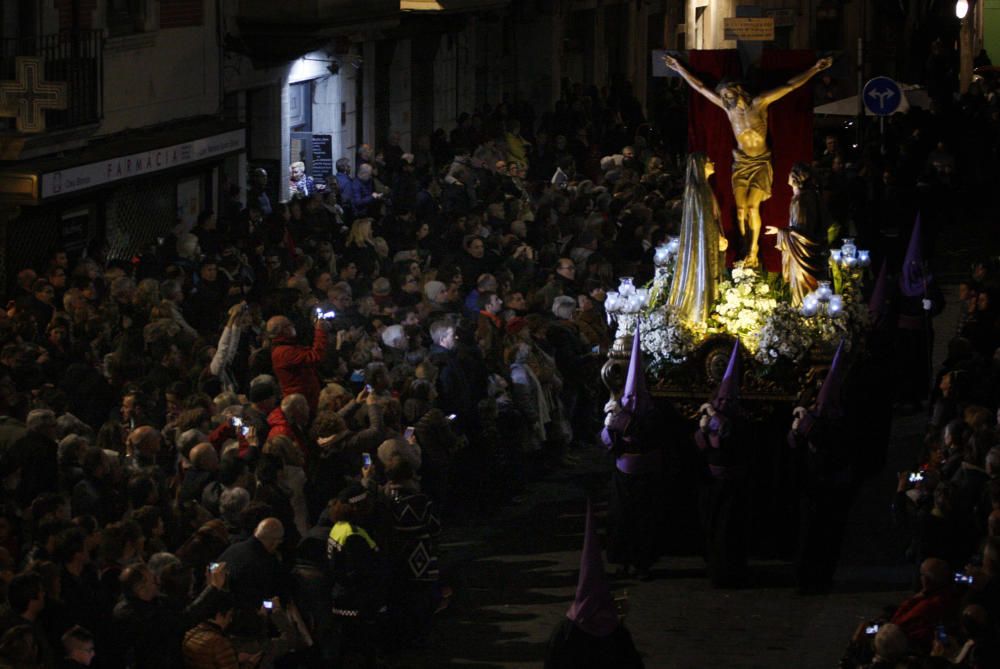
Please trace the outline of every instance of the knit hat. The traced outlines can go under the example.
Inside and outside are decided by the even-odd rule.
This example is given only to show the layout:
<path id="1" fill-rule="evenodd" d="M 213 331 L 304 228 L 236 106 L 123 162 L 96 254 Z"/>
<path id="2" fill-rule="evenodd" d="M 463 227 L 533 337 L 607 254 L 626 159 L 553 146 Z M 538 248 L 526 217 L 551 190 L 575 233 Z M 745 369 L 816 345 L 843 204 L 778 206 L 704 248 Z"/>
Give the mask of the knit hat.
<path id="1" fill-rule="evenodd" d="M 388 279 L 384 277 L 379 277 L 372 283 L 372 291 L 375 296 L 382 296 L 389 295 L 391 291 L 391 285 Z"/>

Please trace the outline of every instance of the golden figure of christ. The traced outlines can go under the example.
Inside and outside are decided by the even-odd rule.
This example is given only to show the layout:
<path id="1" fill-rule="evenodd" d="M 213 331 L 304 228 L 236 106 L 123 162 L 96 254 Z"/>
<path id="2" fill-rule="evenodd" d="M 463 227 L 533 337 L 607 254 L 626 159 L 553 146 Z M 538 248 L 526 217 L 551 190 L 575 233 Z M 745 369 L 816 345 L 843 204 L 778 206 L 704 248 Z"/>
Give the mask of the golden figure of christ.
<path id="1" fill-rule="evenodd" d="M 745 249 L 744 266 L 758 267 L 759 239 L 761 231 L 760 204 L 770 197 L 773 178 L 770 152 L 767 145 L 767 116 L 769 105 L 808 82 L 812 77 L 832 64 L 832 58 L 821 58 L 814 66 L 790 79 L 784 85 L 752 97 L 740 83 L 723 83 L 711 90 L 673 57 L 666 54 L 663 58 L 666 65 L 677 72 L 692 88 L 726 113 L 735 137 L 737 147 L 733 153 L 732 188 L 737 211 L 737 227 Z"/>

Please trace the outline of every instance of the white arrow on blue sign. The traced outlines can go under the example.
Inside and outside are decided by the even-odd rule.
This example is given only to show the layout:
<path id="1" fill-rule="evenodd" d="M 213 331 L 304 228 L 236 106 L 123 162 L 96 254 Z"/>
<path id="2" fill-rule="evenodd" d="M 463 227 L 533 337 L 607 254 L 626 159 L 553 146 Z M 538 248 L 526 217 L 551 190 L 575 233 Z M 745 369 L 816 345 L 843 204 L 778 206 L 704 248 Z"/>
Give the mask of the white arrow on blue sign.
<path id="1" fill-rule="evenodd" d="M 864 87 L 862 94 L 863 104 L 872 114 L 879 116 L 890 116 L 898 110 L 902 102 L 902 91 L 899 85 L 890 77 L 879 76 L 868 81 Z"/>

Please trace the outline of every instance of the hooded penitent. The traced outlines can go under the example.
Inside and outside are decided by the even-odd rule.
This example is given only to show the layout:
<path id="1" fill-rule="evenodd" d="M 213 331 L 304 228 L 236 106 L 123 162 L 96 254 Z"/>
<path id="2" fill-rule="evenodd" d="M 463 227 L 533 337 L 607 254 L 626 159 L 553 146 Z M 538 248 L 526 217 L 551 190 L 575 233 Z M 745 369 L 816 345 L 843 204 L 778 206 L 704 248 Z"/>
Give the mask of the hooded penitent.
<path id="1" fill-rule="evenodd" d="M 649 421 L 653 414 L 653 401 L 646 387 L 641 347 L 641 336 L 638 323 L 633 337 L 632 352 L 625 385 L 620 402 L 621 410 L 610 415 L 602 434 L 602 439 L 608 447 L 619 446 L 615 465 L 619 471 L 631 475 L 653 472 L 659 468 L 659 449 L 648 447 L 651 443 L 642 436 L 649 433 Z"/>
<path id="2" fill-rule="evenodd" d="M 884 260 L 877 278 L 869 303 L 868 308 L 871 321 L 874 326 L 881 324 L 888 314 L 889 308 L 888 300 L 889 298 L 888 292 L 887 265 L 887 261 Z"/>
<path id="3" fill-rule="evenodd" d="M 565 615 L 581 630 L 596 637 L 605 637 L 613 633 L 620 623 L 615 607 L 613 597 L 605 575 L 601 550 L 597 537 L 591 506 L 588 499 L 583 550 L 581 555 L 580 572 L 575 599 Z"/>
<path id="4" fill-rule="evenodd" d="M 726 371 L 712 401 L 713 408 L 717 411 L 730 411 L 735 408 L 739 400 L 740 390 L 741 362 L 739 348 L 739 340 L 735 340 Z"/>
<path id="5" fill-rule="evenodd" d="M 844 413 L 841 401 L 841 394 L 846 368 L 843 349 L 844 343 L 842 339 L 834 356 L 829 370 L 817 397 L 814 408 L 800 418 L 797 431 L 800 435 L 808 437 L 818 419 L 837 419 L 842 417 Z"/>
<path id="6" fill-rule="evenodd" d="M 845 369 L 842 358 L 844 343 L 842 339 L 832 361 L 831 366 L 825 378 L 817 398 L 815 411 L 818 416 L 830 418 L 837 418 L 843 416 L 843 409 L 841 405 L 841 391 Z"/>
<path id="7" fill-rule="evenodd" d="M 731 428 L 731 420 L 738 411 L 740 391 L 741 362 L 739 348 L 739 340 L 735 340 L 726 371 L 712 400 L 712 406 L 715 411 L 708 423 L 707 432 L 708 444 L 704 444 L 703 440 L 706 434 L 700 430 L 695 435 L 701 449 L 710 446 L 715 449 L 720 449 L 722 445 L 722 440 L 729 435 Z"/>
<path id="8" fill-rule="evenodd" d="M 903 295 L 909 297 L 918 297 L 926 294 L 926 288 L 932 277 L 925 272 L 922 251 L 921 219 L 918 213 L 912 232 L 900 275 L 900 290 Z"/>
<path id="9" fill-rule="evenodd" d="M 641 347 L 641 340 L 640 327 L 637 321 L 632 345 L 632 349 L 626 381 L 621 401 L 622 408 L 634 418 L 641 416 L 652 408 L 652 401 L 646 386 L 644 368 Z"/>

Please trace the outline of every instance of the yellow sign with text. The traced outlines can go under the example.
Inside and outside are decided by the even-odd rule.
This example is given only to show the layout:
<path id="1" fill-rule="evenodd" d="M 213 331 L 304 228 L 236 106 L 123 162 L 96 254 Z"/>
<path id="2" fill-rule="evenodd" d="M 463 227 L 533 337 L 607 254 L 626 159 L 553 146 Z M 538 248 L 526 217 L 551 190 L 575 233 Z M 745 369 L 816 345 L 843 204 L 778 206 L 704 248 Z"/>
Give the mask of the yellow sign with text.
<path id="1" fill-rule="evenodd" d="M 724 19 L 724 39 L 729 40 L 752 41 L 774 41 L 774 17 L 752 18 L 740 18 L 732 17 Z"/>

